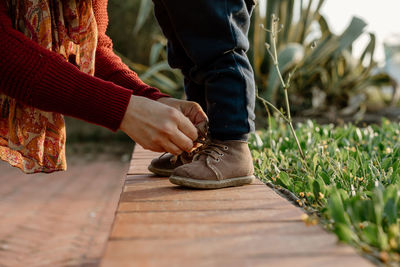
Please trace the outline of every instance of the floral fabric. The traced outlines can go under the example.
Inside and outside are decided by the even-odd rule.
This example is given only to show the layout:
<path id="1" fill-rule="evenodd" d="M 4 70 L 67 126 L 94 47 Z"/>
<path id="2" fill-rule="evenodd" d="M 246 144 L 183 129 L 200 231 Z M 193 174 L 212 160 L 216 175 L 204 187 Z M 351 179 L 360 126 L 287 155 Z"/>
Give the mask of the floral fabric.
<path id="1" fill-rule="evenodd" d="M 80 70 L 90 75 L 94 75 L 94 62 L 97 43 L 97 28 L 92 5 L 92 0 L 6 0 L 11 18 L 15 29 L 21 32 L 27 37 L 40 45 L 61 55 L 69 62 L 76 65 Z M 0 158 L 13 166 L 17 167 L 26 173 L 49 172 L 61 170 L 66 170 L 65 145 L 66 140 L 64 119 L 61 114 L 43 111 L 21 103 L 12 98 L 0 93 Z"/>

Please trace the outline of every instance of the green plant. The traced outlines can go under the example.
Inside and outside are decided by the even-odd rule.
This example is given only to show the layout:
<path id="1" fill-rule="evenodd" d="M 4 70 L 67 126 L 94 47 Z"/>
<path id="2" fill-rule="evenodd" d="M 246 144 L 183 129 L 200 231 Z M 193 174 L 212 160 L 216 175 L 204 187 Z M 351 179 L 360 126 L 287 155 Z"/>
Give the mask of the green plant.
<path id="1" fill-rule="evenodd" d="M 301 146 L 307 153 L 304 160 L 298 157 L 297 146 L 294 139 L 290 138 L 291 132 L 286 123 L 280 119 L 271 118 L 272 126 L 268 131 L 261 131 L 253 135 L 250 141 L 256 174 L 259 178 L 278 187 L 286 188 L 297 196 L 297 203 L 313 215 L 307 218 L 314 221 L 317 217 L 326 228 L 335 232 L 342 241 L 352 244 L 361 250 L 383 261 L 400 262 L 400 206 L 399 202 L 400 190 L 400 163 L 398 159 L 400 155 L 400 124 L 383 120 L 381 126 L 373 125 L 360 128 L 350 124 L 339 127 L 332 125 L 319 125 L 311 121 L 297 125 L 296 132 Z"/>
<path id="2" fill-rule="evenodd" d="M 136 72 L 137 72 L 140 78 L 146 83 L 157 88 L 166 93 L 176 98 L 181 98 L 183 94 L 183 77 L 180 71 L 175 69 L 171 69 L 168 64 L 165 51 L 163 42 L 158 42 L 160 43 L 155 43 L 152 47 L 150 55 L 149 63 L 148 65 L 137 63 L 116 52 L 127 65 Z"/>
<path id="3" fill-rule="evenodd" d="M 170 95 L 177 98 L 181 98 L 183 94 L 183 77 L 179 70 L 171 69 L 167 63 L 166 46 L 167 41 L 161 32 L 157 23 L 153 18 L 152 14 L 153 6 L 151 0 L 136 0 L 118 1 L 114 0 L 109 3 L 110 26 L 108 32 L 114 42 L 114 47 L 116 52 L 129 67 L 138 73 L 139 77 L 146 83 L 157 88 Z"/>
<path id="4" fill-rule="evenodd" d="M 270 30 L 272 23 L 268 20 L 272 14 L 276 14 L 284 25 L 279 33 L 277 45 L 277 56 L 282 74 L 286 77 L 297 65 L 297 70 L 291 78 L 290 100 L 292 104 L 292 110 L 297 114 L 319 114 L 323 111 L 334 110 L 342 115 L 354 114 L 358 111 L 364 111 L 367 94 L 365 89 L 371 86 L 378 86 L 391 84 L 391 79 L 387 74 L 373 72 L 376 65 L 373 59 L 375 44 L 375 36 L 370 33 L 370 41 L 360 57 L 356 58 L 352 52 L 352 45 L 364 32 L 366 23 L 358 18 L 353 18 L 346 30 L 340 36 L 332 33 L 326 20 L 320 13 L 324 0 L 308 1 L 306 7 L 302 0 L 297 6 L 294 0 L 267 0 L 266 15 L 262 16 L 259 9 L 255 10 L 250 33 L 251 47 L 250 54 L 260 95 L 274 104 L 284 104 L 284 96 L 279 89 L 280 78 L 269 55 L 264 46 L 264 42 L 271 43 L 271 36 L 257 26 L 263 24 Z M 317 41 L 317 47 L 311 50 L 311 45 Z"/>
<path id="5" fill-rule="evenodd" d="M 129 59 L 138 63 L 147 64 L 151 48 L 154 43 L 158 42 L 157 36 L 161 34 L 158 26 L 156 22 L 151 20 L 147 20 L 142 25 L 140 33 L 135 33 L 135 27 L 137 19 L 140 13 L 140 0 L 127 0 L 123 1 L 115 0 L 108 0 L 108 7 L 109 23 L 107 33 L 113 41 L 115 49 Z"/>
<path id="6" fill-rule="evenodd" d="M 272 59 L 274 67 L 284 92 L 286 112 L 286 115 L 285 115 L 269 101 L 259 96 L 258 90 L 257 93 L 257 99 L 262 101 L 270 117 L 270 113 L 267 106 L 269 106 L 283 118 L 288 124 L 290 128 L 292 134 L 296 142 L 300 155 L 304 160 L 305 157 L 299 142 L 295 131 L 292 123 L 290 107 L 288 94 L 288 90 L 290 86 L 290 81 L 292 74 L 293 76 L 294 70 L 290 73 L 286 82 L 284 80 L 280 71 L 277 53 L 278 34 L 280 30 L 278 25 L 279 19 L 273 13 L 271 16 L 271 29 L 265 29 L 265 31 L 269 32 L 271 36 L 271 44 L 266 43 L 266 48 Z"/>
<path id="7" fill-rule="evenodd" d="M 367 88 L 391 84 L 392 80 L 385 73 L 374 74 L 375 63 L 373 57 L 375 46 L 375 36 L 369 33 L 370 41 L 360 57 L 356 58 L 352 52 L 352 44 L 364 33 L 365 22 L 358 18 L 353 18 L 347 29 L 340 35 L 333 34 L 326 20 L 320 13 L 325 0 L 311 0 L 306 2 L 291 0 L 267 0 L 265 15 L 261 14 L 260 9 L 256 8 L 253 16 L 249 35 L 250 47 L 249 56 L 252 63 L 260 96 L 274 104 L 281 105 L 286 104 L 283 92 L 279 90 L 280 81 L 272 60 L 265 48 L 265 43 L 271 43 L 271 37 L 259 27 L 260 23 L 266 25 L 267 30 L 271 28 L 270 16 L 275 13 L 284 25 L 277 42 L 277 55 L 282 76 L 286 77 L 293 69 L 296 64 L 298 69 L 291 79 L 290 99 L 292 112 L 297 115 L 315 115 L 331 114 L 346 115 L 361 114 L 366 108 Z M 129 60 L 131 66 L 144 78 L 146 82 L 178 97 L 183 95 L 182 77 L 180 73 L 169 68 L 165 60 L 165 47 L 166 41 L 152 15 L 152 0 L 129 0 L 122 2 L 114 0 L 110 2 L 110 26 L 109 33 L 115 42 L 115 48 Z M 318 44 L 316 49 L 310 49 L 311 45 L 316 39 Z M 161 57 L 153 56 L 161 53 Z M 262 115 L 259 108 L 257 114 Z"/>

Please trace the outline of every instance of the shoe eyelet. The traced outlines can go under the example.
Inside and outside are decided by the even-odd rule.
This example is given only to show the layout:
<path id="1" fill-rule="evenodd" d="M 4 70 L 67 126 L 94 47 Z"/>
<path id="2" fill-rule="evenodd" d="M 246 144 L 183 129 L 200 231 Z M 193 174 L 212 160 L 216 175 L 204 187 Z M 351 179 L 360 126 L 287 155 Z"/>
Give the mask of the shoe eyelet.
<path id="1" fill-rule="evenodd" d="M 224 153 L 221 153 L 220 155 L 221 157 L 224 156 Z"/>
<path id="2" fill-rule="evenodd" d="M 214 161 L 219 162 L 220 162 L 220 158 L 219 158 Z"/>
<path id="3" fill-rule="evenodd" d="M 228 146 L 224 146 L 224 150 L 228 150 Z"/>

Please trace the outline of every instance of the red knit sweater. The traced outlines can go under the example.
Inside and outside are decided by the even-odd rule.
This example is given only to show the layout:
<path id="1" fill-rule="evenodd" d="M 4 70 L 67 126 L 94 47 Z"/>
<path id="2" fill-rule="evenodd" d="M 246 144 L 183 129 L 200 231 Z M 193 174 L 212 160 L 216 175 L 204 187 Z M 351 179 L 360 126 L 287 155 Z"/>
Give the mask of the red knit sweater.
<path id="1" fill-rule="evenodd" d="M 154 100 L 167 95 L 160 93 L 158 89 L 149 86 L 143 83 L 134 72 L 129 69 L 112 50 L 112 41 L 105 34 L 108 22 L 107 9 L 107 0 L 94 0 L 93 6 L 98 27 L 98 43 L 95 66 L 95 78 L 80 71 L 73 65 L 67 62 L 59 55 L 43 48 L 12 28 L 12 24 L 3 0 L 0 3 L 0 92 L 12 97 L 24 103 L 43 110 L 56 112 L 88 121 L 108 128 L 114 131 L 118 129 L 132 94 L 144 96 Z"/>

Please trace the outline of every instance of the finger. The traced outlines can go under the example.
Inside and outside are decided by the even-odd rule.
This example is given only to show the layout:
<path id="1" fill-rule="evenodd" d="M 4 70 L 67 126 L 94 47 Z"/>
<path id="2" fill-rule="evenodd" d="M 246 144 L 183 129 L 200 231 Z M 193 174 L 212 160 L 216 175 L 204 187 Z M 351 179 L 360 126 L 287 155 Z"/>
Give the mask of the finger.
<path id="1" fill-rule="evenodd" d="M 208 121 L 208 118 L 204 112 L 201 112 L 197 113 L 193 122 L 196 125 L 204 121 Z"/>
<path id="2" fill-rule="evenodd" d="M 183 116 L 182 117 L 179 121 L 178 128 L 181 132 L 189 138 L 194 141 L 195 140 L 198 138 L 198 135 L 196 127 L 194 125 L 187 117 Z"/>
<path id="3" fill-rule="evenodd" d="M 177 146 L 172 142 L 168 140 L 169 141 L 166 141 L 163 145 L 163 147 L 164 151 L 168 152 L 174 155 L 179 155 L 183 153 L 183 151 Z"/>
<path id="4" fill-rule="evenodd" d="M 170 137 L 171 142 L 172 142 L 182 150 L 187 152 L 191 151 L 194 145 L 192 140 L 187 136 L 185 134 L 178 130 L 177 133 Z"/>
<path id="5" fill-rule="evenodd" d="M 166 150 L 161 146 L 157 145 L 153 143 L 146 144 L 142 144 L 138 142 L 136 142 L 140 145 L 145 149 L 150 150 L 154 152 L 166 152 Z"/>
<path id="6" fill-rule="evenodd" d="M 184 114 L 191 120 L 193 124 L 197 124 L 206 119 L 207 119 L 207 116 L 199 104 L 194 102 L 190 102 L 190 105 L 188 109 Z"/>

